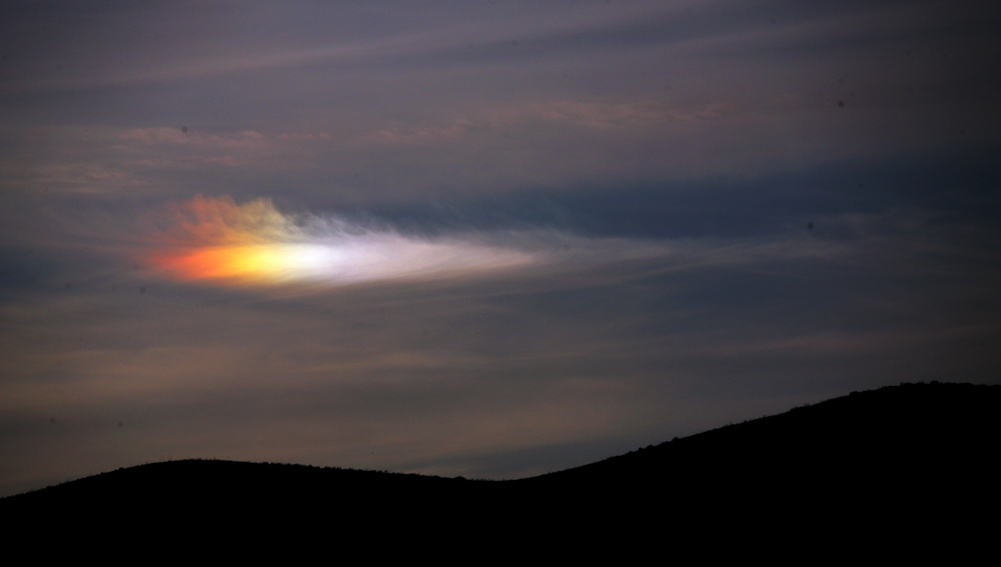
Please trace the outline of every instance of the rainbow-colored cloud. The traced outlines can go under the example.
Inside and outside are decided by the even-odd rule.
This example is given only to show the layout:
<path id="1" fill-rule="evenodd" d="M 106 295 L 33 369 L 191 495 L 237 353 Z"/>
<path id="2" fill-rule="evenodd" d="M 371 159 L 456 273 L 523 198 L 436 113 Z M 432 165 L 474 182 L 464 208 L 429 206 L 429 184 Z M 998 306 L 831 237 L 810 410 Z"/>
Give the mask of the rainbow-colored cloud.
<path id="1" fill-rule="evenodd" d="M 531 252 L 495 246 L 469 239 L 434 239 L 402 235 L 392 230 L 367 229 L 334 217 L 325 218 L 308 215 L 295 216 L 282 215 L 269 199 L 260 199 L 240 205 L 229 197 L 211 198 L 197 197 L 171 209 L 172 225 L 165 237 L 170 246 L 151 255 L 148 261 L 158 270 L 182 281 L 202 281 L 224 285 L 271 285 L 304 282 L 339 284 L 378 280 L 439 278 L 523 266 L 537 260 Z"/>

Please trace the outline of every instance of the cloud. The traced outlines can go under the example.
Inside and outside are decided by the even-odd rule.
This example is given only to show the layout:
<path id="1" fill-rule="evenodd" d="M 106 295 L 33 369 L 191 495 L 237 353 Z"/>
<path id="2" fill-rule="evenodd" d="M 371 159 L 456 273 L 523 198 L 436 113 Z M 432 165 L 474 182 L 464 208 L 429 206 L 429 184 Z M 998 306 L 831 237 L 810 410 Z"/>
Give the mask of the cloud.
<path id="1" fill-rule="evenodd" d="M 437 234 L 400 231 L 385 223 L 353 220 L 338 215 L 284 214 L 267 198 L 238 204 L 230 197 L 198 198 L 168 206 L 167 226 L 146 240 L 156 246 L 146 254 L 148 264 L 162 275 L 185 281 L 197 281 L 226 286 L 263 286 L 301 284 L 334 286 L 377 281 L 458 279 L 501 273 L 566 273 L 599 265 L 655 260 L 661 270 L 684 270 L 699 266 L 736 266 L 769 260 L 836 256 L 849 250 L 840 243 L 803 238 L 788 238 L 738 242 L 710 238 L 665 240 L 613 237 L 590 237 L 553 229 L 522 228 L 492 230 L 447 229 Z"/>
<path id="2" fill-rule="evenodd" d="M 239 205 L 230 197 L 198 197 L 168 207 L 171 225 L 167 234 L 175 240 L 196 245 L 216 245 L 259 244 L 285 241 L 302 238 L 294 221 L 281 214 L 269 199 L 260 199 Z"/>
<path id="3" fill-rule="evenodd" d="M 200 196 L 171 208 L 172 225 L 163 235 L 175 245 L 150 255 L 150 262 L 156 269 L 181 280 L 204 280 L 237 285 L 263 285 L 294 282 L 307 282 L 337 284 L 368 281 L 453 277 L 531 265 L 537 258 L 530 252 L 460 237 L 433 238 L 403 235 L 386 228 L 369 228 L 334 216 L 320 217 L 311 215 L 287 216 L 278 211 L 270 200 L 260 199 L 239 205 L 230 197 L 206 198 Z"/>

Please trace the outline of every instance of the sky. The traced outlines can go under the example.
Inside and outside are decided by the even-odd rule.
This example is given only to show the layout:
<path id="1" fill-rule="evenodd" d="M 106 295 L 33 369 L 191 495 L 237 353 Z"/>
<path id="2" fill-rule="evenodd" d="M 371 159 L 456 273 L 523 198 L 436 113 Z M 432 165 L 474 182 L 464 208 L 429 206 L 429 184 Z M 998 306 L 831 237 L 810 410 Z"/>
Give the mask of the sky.
<path id="1" fill-rule="evenodd" d="M 120 467 L 168 459 L 211 458 L 297 463 L 492 479 L 518 478 L 575 466 L 688 434 L 879 386 L 933 380 L 1001 384 L 1000 86 L 1001 8 L 996 2 L 345 1 L 10 1 L 4 2 L 0 35 L 0 497 Z"/>

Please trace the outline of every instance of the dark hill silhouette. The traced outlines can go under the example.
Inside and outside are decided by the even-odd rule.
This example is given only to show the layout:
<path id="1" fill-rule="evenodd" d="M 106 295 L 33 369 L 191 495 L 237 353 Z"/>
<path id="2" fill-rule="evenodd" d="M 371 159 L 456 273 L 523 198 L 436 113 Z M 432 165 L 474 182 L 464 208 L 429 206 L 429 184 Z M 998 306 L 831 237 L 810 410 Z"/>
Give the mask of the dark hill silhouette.
<path id="1" fill-rule="evenodd" d="M 410 550 L 427 544 L 428 538 L 455 537 L 482 546 L 552 546 L 563 537 L 607 551 L 613 543 L 671 541 L 679 545 L 720 540 L 761 547 L 774 536 L 843 547 L 850 542 L 910 542 L 913 546 L 965 538 L 964 550 L 974 548 L 980 533 L 993 528 L 999 496 L 996 457 L 999 448 L 1001 385 L 911 384 L 858 393 L 653 446 L 577 468 L 516 481 L 483 481 L 293 465 L 204 460 L 162 462 L 126 468 L 0 500 L 0 515 L 27 533 L 45 532 L 83 534 L 105 530 L 143 537 L 180 524 L 201 534 L 221 527 L 271 538 L 326 533 L 375 546 L 386 537 Z"/>

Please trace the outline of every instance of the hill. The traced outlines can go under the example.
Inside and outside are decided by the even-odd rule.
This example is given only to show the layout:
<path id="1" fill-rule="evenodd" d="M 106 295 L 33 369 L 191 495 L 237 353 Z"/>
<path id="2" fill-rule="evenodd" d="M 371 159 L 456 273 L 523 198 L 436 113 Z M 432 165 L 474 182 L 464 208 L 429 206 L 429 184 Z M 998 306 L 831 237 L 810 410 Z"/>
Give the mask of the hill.
<path id="1" fill-rule="evenodd" d="M 166 528 L 178 521 L 197 531 L 219 526 L 290 536 L 330 529 L 354 541 L 372 542 L 376 534 L 413 545 L 444 534 L 486 544 L 512 540 L 550 545 L 559 532 L 586 541 L 625 542 L 668 535 L 683 542 L 718 538 L 761 542 L 768 533 L 820 542 L 839 540 L 861 541 L 962 533 L 969 538 L 994 525 L 990 517 L 999 501 L 995 457 L 999 445 L 1001 385 L 911 384 L 858 393 L 653 446 L 577 468 L 516 481 L 483 481 L 292 465 L 204 460 L 162 462 L 127 468 L 0 500 L 0 514 L 26 529 L 31 526 L 78 534 L 112 524 L 135 535 Z"/>

